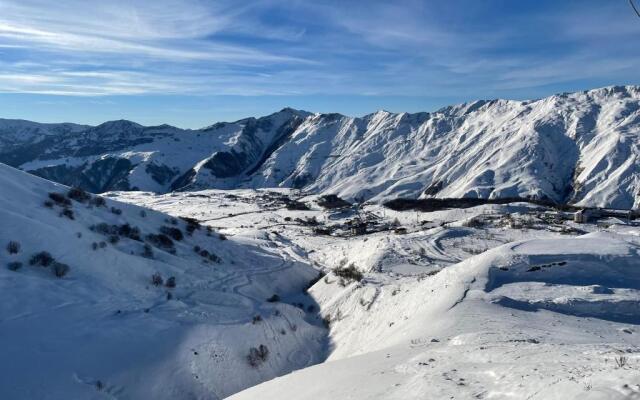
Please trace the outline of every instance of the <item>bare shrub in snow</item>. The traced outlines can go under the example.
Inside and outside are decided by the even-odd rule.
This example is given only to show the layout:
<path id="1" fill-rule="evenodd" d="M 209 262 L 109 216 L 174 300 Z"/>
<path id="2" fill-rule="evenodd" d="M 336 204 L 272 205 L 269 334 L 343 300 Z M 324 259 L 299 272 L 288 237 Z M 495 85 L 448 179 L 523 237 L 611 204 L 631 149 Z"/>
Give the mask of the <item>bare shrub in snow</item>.
<path id="1" fill-rule="evenodd" d="M 39 266 L 47 267 L 53 263 L 54 259 L 51 254 L 45 251 L 41 251 L 41 252 L 34 254 L 31 258 L 29 262 L 30 265 L 34 266 L 38 265 Z"/>
<path id="2" fill-rule="evenodd" d="M 333 271 L 335 275 L 349 282 L 353 281 L 360 282 L 363 278 L 363 274 L 356 268 L 354 264 L 350 264 L 347 268 L 337 268 Z"/>
<path id="3" fill-rule="evenodd" d="M 619 356 L 621 357 L 616 357 L 614 358 L 616 365 L 618 368 L 622 368 L 626 366 L 628 360 L 627 359 L 625 356 Z"/>
<path id="4" fill-rule="evenodd" d="M 195 230 L 199 230 L 201 227 L 200 223 L 197 219 L 193 218 L 185 217 L 180 217 L 187 223 L 186 230 L 189 235 L 192 235 Z"/>
<path id="5" fill-rule="evenodd" d="M 91 195 L 89 194 L 81 188 L 77 187 L 71 187 L 67 194 L 67 198 L 77 201 L 81 203 L 83 203 L 91 199 Z"/>
<path id="6" fill-rule="evenodd" d="M 111 207 L 110 209 L 111 213 L 115 214 L 116 215 L 120 215 L 122 214 L 122 210 L 115 207 Z"/>
<path id="7" fill-rule="evenodd" d="M 153 250 L 151 246 L 149 244 L 145 244 L 144 243 L 142 256 L 146 258 L 154 258 Z"/>
<path id="8" fill-rule="evenodd" d="M 43 202 L 44 206 L 48 208 L 52 208 L 54 205 L 53 201 L 47 200 Z"/>
<path id="9" fill-rule="evenodd" d="M 255 315 L 252 319 L 252 324 L 256 324 L 262 321 L 263 320 L 261 316 L 262 315 Z"/>
<path id="10" fill-rule="evenodd" d="M 174 248 L 174 244 L 171 238 L 166 235 L 161 233 L 162 234 L 150 234 L 146 236 L 147 241 L 148 241 L 153 245 L 158 248 L 169 250 Z"/>
<path id="11" fill-rule="evenodd" d="M 163 279 L 159 273 L 154 273 L 151 278 L 151 283 L 155 286 L 159 286 L 163 285 L 164 282 Z"/>
<path id="12" fill-rule="evenodd" d="M 89 205 L 90 204 L 97 207 L 102 207 L 106 206 L 106 201 L 103 197 L 99 196 L 95 196 L 89 201 Z"/>
<path id="13" fill-rule="evenodd" d="M 62 194 L 54 192 L 50 192 L 48 195 L 49 199 L 50 199 L 57 204 L 61 206 L 69 206 L 71 205 L 71 201 Z"/>
<path id="14" fill-rule="evenodd" d="M 178 228 L 165 226 L 161 226 L 160 231 L 161 233 L 168 236 L 177 241 L 181 241 L 184 237 L 182 231 Z"/>
<path id="15" fill-rule="evenodd" d="M 165 286 L 168 288 L 175 288 L 176 286 L 176 278 L 172 276 L 173 277 L 169 277 L 165 283 Z"/>
<path id="16" fill-rule="evenodd" d="M 262 344 L 257 347 L 251 347 L 247 356 L 247 360 L 249 364 L 253 367 L 257 367 L 263 363 L 268 359 L 269 352 L 268 347 Z"/>
<path id="17" fill-rule="evenodd" d="M 15 241 L 10 241 L 7 246 L 7 250 L 9 254 L 17 254 L 20 250 L 21 247 L 19 243 Z"/>
<path id="18" fill-rule="evenodd" d="M 221 233 L 218 236 L 220 240 L 227 240 L 227 236 Z"/>
<path id="19" fill-rule="evenodd" d="M 62 263 L 55 261 L 52 265 L 52 271 L 56 277 L 60 278 L 63 277 L 69 272 L 70 268 L 67 264 Z"/>
<path id="20" fill-rule="evenodd" d="M 10 262 L 7 264 L 7 268 L 12 271 L 16 271 L 22 267 L 23 266 L 23 262 L 19 262 L 15 261 L 17 262 Z"/>
<path id="21" fill-rule="evenodd" d="M 213 262 L 220 263 L 222 260 L 216 254 L 205 249 L 200 249 L 199 254 L 200 256 L 209 260 Z M 199 248 L 200 247 L 196 246 L 197 247 Z"/>
<path id="22" fill-rule="evenodd" d="M 71 220 L 74 220 L 75 218 L 73 210 L 69 208 L 64 208 L 60 214 L 60 216 L 62 216 L 66 217 Z"/>
<path id="23" fill-rule="evenodd" d="M 117 229 L 117 233 L 122 236 L 126 237 L 130 239 L 138 241 L 142 241 L 139 228 L 134 226 L 132 227 L 130 224 L 126 223 L 122 225 L 120 225 Z"/>

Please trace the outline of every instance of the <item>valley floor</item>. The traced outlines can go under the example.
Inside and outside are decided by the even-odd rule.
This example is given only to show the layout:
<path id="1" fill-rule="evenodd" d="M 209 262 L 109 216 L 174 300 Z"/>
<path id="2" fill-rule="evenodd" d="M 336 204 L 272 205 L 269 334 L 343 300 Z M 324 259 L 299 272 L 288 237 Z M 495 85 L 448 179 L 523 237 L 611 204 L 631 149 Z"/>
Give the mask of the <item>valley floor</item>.
<path id="1" fill-rule="evenodd" d="M 155 209 L 172 215 L 195 218 L 238 241 L 254 241 L 285 257 L 309 264 L 326 274 L 309 289 L 309 295 L 293 295 L 281 300 L 311 312 L 306 318 L 328 327 L 328 348 L 311 356 L 303 340 L 294 358 L 326 360 L 319 364 L 280 377 L 233 395 L 233 399 L 469 399 L 538 399 L 569 398 L 594 399 L 640 399 L 640 229 L 633 222 L 610 219 L 591 224 L 576 224 L 559 213 L 525 204 L 492 205 L 427 213 L 394 212 L 373 204 L 342 210 L 326 210 L 316 204 L 317 198 L 286 190 L 209 191 L 160 195 L 138 192 L 109 193 L 112 198 Z M 353 235 L 350 220 L 368 221 L 367 233 Z M 311 210 L 289 210 L 286 205 L 292 197 L 307 203 Z"/>

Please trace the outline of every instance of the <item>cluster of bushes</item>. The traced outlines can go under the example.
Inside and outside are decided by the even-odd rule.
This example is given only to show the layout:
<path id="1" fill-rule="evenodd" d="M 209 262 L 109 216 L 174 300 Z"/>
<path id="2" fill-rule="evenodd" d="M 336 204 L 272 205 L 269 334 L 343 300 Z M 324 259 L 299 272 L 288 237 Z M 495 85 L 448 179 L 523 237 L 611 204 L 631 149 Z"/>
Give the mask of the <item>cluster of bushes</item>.
<path id="1" fill-rule="evenodd" d="M 32 266 L 39 266 L 47 268 L 50 267 L 53 273 L 56 277 L 60 278 L 64 276 L 69 272 L 70 268 L 68 265 L 57 261 L 54 258 L 51 254 L 45 251 L 43 251 L 33 254 L 28 263 Z M 18 261 L 14 261 L 7 264 L 8 269 L 12 271 L 16 271 L 20 269 L 23 265 L 23 263 Z M 18 242 L 9 242 L 11 243 L 16 243 Z"/>
<path id="2" fill-rule="evenodd" d="M 98 249 L 98 248 L 102 248 L 100 249 L 106 248 L 107 245 L 106 242 L 102 241 L 100 242 L 93 242 L 92 244 L 92 248 L 94 251 Z"/>
<path id="3" fill-rule="evenodd" d="M 181 217 L 186 223 L 186 230 L 188 235 L 192 235 L 195 231 L 195 230 L 199 230 L 201 227 L 200 223 L 197 219 L 193 218 L 185 217 Z"/>
<path id="4" fill-rule="evenodd" d="M 170 237 L 162 233 L 157 234 L 149 234 L 145 237 L 147 241 L 157 248 L 165 250 L 171 253 L 175 252 L 174 242 Z"/>
<path id="5" fill-rule="evenodd" d="M 166 287 L 171 289 L 176 287 L 176 278 L 173 276 L 167 278 L 166 282 L 165 282 L 160 274 L 160 273 L 157 272 L 152 275 L 151 280 L 152 285 L 156 286 L 157 287 L 164 285 Z"/>
<path id="6" fill-rule="evenodd" d="M 256 368 L 267 360 L 269 355 L 269 351 L 266 345 L 261 344 L 257 347 L 251 347 L 247 356 L 247 360 L 250 366 Z"/>
<path id="7" fill-rule="evenodd" d="M 334 274 L 338 277 L 341 278 L 341 282 L 344 283 L 344 281 L 350 282 L 354 281 L 358 282 L 362 280 L 364 276 L 355 266 L 354 264 L 351 264 L 347 267 L 340 267 L 333 270 Z"/>
<path id="8" fill-rule="evenodd" d="M 15 241 L 10 241 L 7 245 L 7 252 L 10 254 L 17 254 L 20 250 L 21 247 L 19 243 Z"/>
<path id="9" fill-rule="evenodd" d="M 21 246 L 19 242 L 13 241 L 9 241 L 6 248 L 7 252 L 11 255 L 18 254 L 20 250 Z M 22 262 L 16 261 L 12 261 L 7 264 L 8 269 L 12 271 L 16 271 L 22 267 Z"/>
<path id="10" fill-rule="evenodd" d="M 72 203 L 69 199 L 62 194 L 54 192 L 50 192 L 48 195 L 49 199 L 55 203 L 57 205 L 61 207 L 70 207 Z"/>
<path id="11" fill-rule="evenodd" d="M 162 226 L 160 229 L 160 233 L 168 236 L 172 238 L 177 241 L 181 241 L 184 237 L 182 231 L 178 228 L 166 226 Z"/>
<path id="12" fill-rule="evenodd" d="M 68 191 L 67 196 L 68 198 L 76 201 L 82 203 L 87 203 L 92 206 L 102 207 L 106 206 L 106 201 L 103 197 L 99 196 L 93 196 L 85 191 L 81 188 L 77 187 L 73 187 Z"/>
<path id="13" fill-rule="evenodd" d="M 116 236 L 120 236 L 128 238 L 137 241 L 142 241 L 142 240 L 139 228 L 132 226 L 127 223 L 119 225 L 115 224 L 114 225 L 110 225 L 106 223 L 99 223 L 90 227 L 90 231 L 91 230 L 102 235 L 111 237 Z"/>
<path id="14" fill-rule="evenodd" d="M 62 194 L 54 192 L 50 192 L 48 195 L 49 200 L 45 201 L 44 205 L 49 208 L 53 208 L 54 205 L 57 205 L 62 208 L 62 209 L 59 215 L 66 217 L 72 220 L 75 218 L 73 211 L 71 208 L 72 203 L 69 199 Z"/>
<path id="15" fill-rule="evenodd" d="M 195 253 L 199 254 L 202 257 L 212 262 L 216 263 L 220 263 L 222 262 L 221 258 L 212 252 L 210 252 L 206 249 L 202 249 L 200 246 L 196 245 L 193 249 Z"/>
<path id="16" fill-rule="evenodd" d="M 68 207 L 72 206 L 71 199 L 80 203 L 87 203 L 92 206 L 102 207 L 106 205 L 106 202 L 104 198 L 100 196 L 93 196 L 89 193 L 78 187 L 71 187 L 65 196 L 63 193 L 50 192 L 48 196 L 50 200 L 44 204 L 51 207 L 55 204 L 62 207 Z"/>
<path id="17" fill-rule="evenodd" d="M 67 196 L 68 198 L 77 201 L 81 203 L 87 202 L 87 201 L 91 200 L 92 196 L 82 189 L 77 187 L 73 187 L 68 191 Z"/>
<path id="18" fill-rule="evenodd" d="M 67 192 L 66 197 L 63 193 L 52 192 L 48 193 L 48 199 L 44 203 L 45 207 L 52 208 L 56 205 L 62 208 L 59 216 L 68 218 L 74 220 L 75 218 L 73 210 L 71 209 L 72 205 L 71 199 L 72 200 L 82 203 L 87 203 L 91 206 L 105 206 L 106 202 L 105 199 L 99 196 L 92 196 L 81 188 L 73 187 Z"/>

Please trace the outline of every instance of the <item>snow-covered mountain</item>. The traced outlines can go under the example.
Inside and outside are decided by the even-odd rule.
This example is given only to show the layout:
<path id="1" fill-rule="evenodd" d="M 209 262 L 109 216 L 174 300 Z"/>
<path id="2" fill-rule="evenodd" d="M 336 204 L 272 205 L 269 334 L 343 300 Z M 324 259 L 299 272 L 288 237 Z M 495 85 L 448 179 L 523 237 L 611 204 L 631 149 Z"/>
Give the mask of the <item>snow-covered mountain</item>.
<path id="1" fill-rule="evenodd" d="M 77 185 L 95 192 L 137 189 L 158 192 L 177 190 L 282 187 L 293 187 L 316 193 L 334 193 L 350 199 L 361 198 L 380 201 L 398 197 L 529 197 L 585 205 L 624 208 L 637 207 L 640 202 L 640 148 L 640 86 L 616 86 L 569 94 L 561 94 L 534 101 L 490 100 L 447 107 L 432 113 L 398 114 L 381 111 L 359 118 L 333 114 L 313 114 L 288 108 L 263 118 L 249 118 L 231 123 L 219 123 L 200 130 L 183 130 L 169 126 L 145 127 L 126 121 L 109 122 L 96 127 L 61 124 L 45 125 L 14 121 L 0 121 L 0 161 L 62 183 Z"/>

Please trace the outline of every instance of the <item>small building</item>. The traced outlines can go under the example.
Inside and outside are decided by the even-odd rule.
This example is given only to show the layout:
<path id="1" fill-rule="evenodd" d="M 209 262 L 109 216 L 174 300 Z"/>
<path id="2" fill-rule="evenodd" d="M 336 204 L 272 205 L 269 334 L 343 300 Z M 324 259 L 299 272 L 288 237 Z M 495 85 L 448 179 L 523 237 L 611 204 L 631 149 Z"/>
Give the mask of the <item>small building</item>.
<path id="1" fill-rule="evenodd" d="M 334 194 L 327 194 L 329 195 L 324 195 L 320 197 L 317 201 L 318 205 L 324 208 L 329 209 L 336 209 L 350 207 L 352 204 L 346 201 Z"/>
<path id="2" fill-rule="evenodd" d="M 577 223 L 588 223 L 593 221 L 596 219 L 601 217 L 601 211 L 594 209 L 582 209 L 575 212 L 573 220 Z"/>
<path id="3" fill-rule="evenodd" d="M 355 223 L 351 225 L 351 231 L 352 235 L 363 235 L 367 233 L 367 224 L 364 222 L 358 222 L 360 223 Z"/>
<path id="4" fill-rule="evenodd" d="M 357 218 L 354 219 L 349 221 L 348 220 L 347 224 L 352 235 L 363 235 L 367 233 L 367 229 L 368 225 L 366 221 L 362 221 L 361 219 Z"/>

